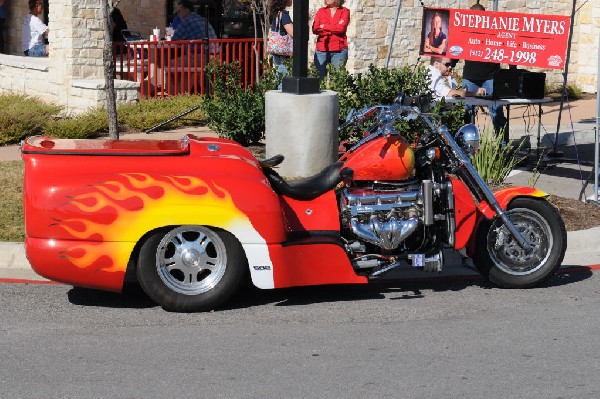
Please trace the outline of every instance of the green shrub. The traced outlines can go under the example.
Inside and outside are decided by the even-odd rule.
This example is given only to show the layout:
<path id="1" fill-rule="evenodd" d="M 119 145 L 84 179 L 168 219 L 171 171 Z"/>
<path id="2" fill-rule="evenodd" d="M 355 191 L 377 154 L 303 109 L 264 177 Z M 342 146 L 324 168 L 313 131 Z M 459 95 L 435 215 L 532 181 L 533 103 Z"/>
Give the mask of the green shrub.
<path id="1" fill-rule="evenodd" d="M 73 139 L 92 138 L 98 136 L 102 133 L 108 131 L 108 119 L 106 110 L 103 108 L 98 108 L 89 110 L 83 114 L 68 118 L 63 118 L 48 120 L 45 126 L 43 134 L 58 138 L 68 138 Z"/>
<path id="2" fill-rule="evenodd" d="M 12 94 L 2 94 L 0 97 L 0 145 L 15 144 L 26 137 L 43 133 L 44 127 L 48 121 L 56 116 L 62 111 L 62 107 L 47 104 L 35 98 L 22 95 Z"/>
<path id="3" fill-rule="evenodd" d="M 211 62 L 208 67 L 208 73 L 212 83 L 213 95 L 209 98 L 205 98 L 202 108 L 209 120 L 208 126 L 215 131 L 222 137 L 234 140 L 245 146 L 258 142 L 263 136 L 265 128 L 265 92 L 276 88 L 281 79 L 274 71 L 272 67 L 265 63 L 263 67 L 264 71 L 260 82 L 254 87 L 249 87 L 246 91 L 241 83 L 241 69 L 237 62 L 228 65 Z"/>
<path id="4" fill-rule="evenodd" d="M 576 100 L 581 98 L 582 96 L 582 90 L 578 85 L 574 84 L 567 84 L 566 89 L 568 97 L 571 100 Z"/>
<path id="5" fill-rule="evenodd" d="M 519 161 L 516 155 L 519 149 L 512 149 L 511 146 L 503 144 L 503 135 L 494 136 L 493 132 L 484 131 L 481 135 L 481 141 L 479 150 L 472 159 L 472 164 L 485 182 L 489 185 L 497 185 L 503 182 Z"/>
<path id="6" fill-rule="evenodd" d="M 351 75 L 343 68 L 336 69 L 328 67 L 328 76 L 321 81 L 321 88 L 337 91 L 339 95 L 340 109 L 340 118 L 344 118 L 352 108 L 358 109 L 379 104 L 392 104 L 395 98 L 401 93 L 407 96 L 432 95 L 429 85 L 429 76 L 427 70 L 423 65 L 413 66 L 406 65 L 399 68 L 386 69 L 370 65 L 367 72 Z M 433 105 L 431 113 L 452 131 L 457 131 L 464 123 L 465 109 L 461 106 L 447 107 L 442 101 Z M 423 131 L 425 127 L 421 119 L 408 122 L 404 121 L 398 122 L 397 128 L 410 142 L 416 133 Z M 362 135 L 362 130 L 367 126 L 363 126 L 358 129 L 341 132 L 340 139 L 354 141 Z M 310 69 L 311 73 L 317 75 L 314 67 Z"/>
<path id="7" fill-rule="evenodd" d="M 143 99 L 137 103 L 120 105 L 117 109 L 118 118 L 120 124 L 124 124 L 133 129 L 144 131 L 149 129 L 184 112 L 202 104 L 203 97 L 188 94 L 175 96 L 163 99 L 159 98 Z M 197 125 L 200 121 L 205 119 L 205 115 L 199 107 L 198 109 L 188 114 L 183 118 L 177 120 L 176 123 L 181 126 Z M 172 129 L 175 124 L 168 124 L 163 129 Z"/>

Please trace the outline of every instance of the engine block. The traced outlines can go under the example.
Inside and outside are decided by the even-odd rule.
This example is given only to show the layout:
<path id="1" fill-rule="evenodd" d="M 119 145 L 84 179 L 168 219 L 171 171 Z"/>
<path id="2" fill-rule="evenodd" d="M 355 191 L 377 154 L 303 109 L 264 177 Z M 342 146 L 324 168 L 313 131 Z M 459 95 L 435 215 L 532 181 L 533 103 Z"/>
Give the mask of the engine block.
<path id="1" fill-rule="evenodd" d="M 423 194 L 420 186 L 413 185 L 393 190 L 378 190 L 372 187 L 350 188 L 343 189 L 340 199 L 340 206 L 342 218 L 342 226 L 349 229 L 358 239 L 378 246 L 387 250 L 395 249 L 418 228 L 423 215 Z"/>

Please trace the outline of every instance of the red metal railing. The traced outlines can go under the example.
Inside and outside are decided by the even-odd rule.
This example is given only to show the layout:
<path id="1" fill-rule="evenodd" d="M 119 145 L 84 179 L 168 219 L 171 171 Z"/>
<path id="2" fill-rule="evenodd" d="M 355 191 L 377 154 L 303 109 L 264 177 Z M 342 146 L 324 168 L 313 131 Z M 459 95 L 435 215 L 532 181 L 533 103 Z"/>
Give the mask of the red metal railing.
<path id="1" fill-rule="evenodd" d="M 168 41 L 145 41 L 121 43 L 114 43 L 114 49 L 115 78 L 126 80 L 136 81 L 140 83 L 140 96 L 145 97 L 163 97 L 185 93 L 196 94 L 205 94 L 207 90 L 207 81 L 205 77 L 207 61 L 216 60 L 220 64 L 229 64 L 235 61 L 239 62 L 242 74 L 241 81 L 245 88 L 254 84 L 261 71 L 261 62 L 263 54 L 263 44 L 262 39 L 221 39 L 209 40 L 208 47 L 204 40 Z"/>

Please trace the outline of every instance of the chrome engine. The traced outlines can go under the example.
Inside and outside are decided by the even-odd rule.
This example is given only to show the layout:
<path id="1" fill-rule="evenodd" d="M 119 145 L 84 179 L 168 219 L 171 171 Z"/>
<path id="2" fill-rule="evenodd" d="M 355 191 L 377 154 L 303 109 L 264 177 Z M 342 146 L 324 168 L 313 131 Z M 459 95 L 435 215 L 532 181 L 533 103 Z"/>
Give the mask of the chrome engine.
<path id="1" fill-rule="evenodd" d="M 394 268 L 397 256 L 402 254 L 404 258 L 412 258 L 410 251 L 404 244 L 409 237 L 416 234 L 424 235 L 424 227 L 432 226 L 434 222 L 447 216 L 434 214 L 434 195 L 441 195 L 440 186 L 430 181 L 426 180 L 421 182 L 376 184 L 366 187 L 346 187 L 340 194 L 341 221 L 343 234 L 349 254 L 353 257 L 355 266 L 360 269 L 372 268 L 381 270 Z M 449 233 L 454 231 L 453 220 L 448 220 Z M 441 262 L 436 262 L 435 270 L 441 270 Z M 453 198 L 450 194 L 447 202 L 452 202 Z M 430 262 L 427 257 L 425 263 Z"/>
<path id="2" fill-rule="evenodd" d="M 419 224 L 419 219 L 422 214 L 422 200 L 419 188 L 408 186 L 404 190 L 382 191 L 376 190 L 372 187 L 364 188 L 348 188 L 343 191 L 341 199 L 342 222 L 346 227 L 350 227 L 351 232 L 359 239 L 375 245 L 387 250 L 392 250 L 397 248 L 403 240 L 415 231 Z"/>

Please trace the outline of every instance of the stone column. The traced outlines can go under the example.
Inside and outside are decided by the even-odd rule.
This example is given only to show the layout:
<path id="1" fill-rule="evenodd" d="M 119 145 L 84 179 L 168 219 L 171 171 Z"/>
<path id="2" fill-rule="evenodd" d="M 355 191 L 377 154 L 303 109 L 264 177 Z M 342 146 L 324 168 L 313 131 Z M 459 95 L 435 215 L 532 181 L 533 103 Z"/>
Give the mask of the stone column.
<path id="1" fill-rule="evenodd" d="M 279 154 L 284 155 L 285 159 L 277 170 L 281 176 L 292 179 L 306 177 L 316 174 L 324 168 L 337 160 L 338 139 L 337 126 L 338 128 L 339 101 L 337 93 L 332 91 L 325 91 L 315 94 L 307 94 L 301 95 L 286 93 L 279 90 L 266 92 L 265 109 L 266 128 L 265 132 L 266 148 L 266 156 L 270 157 Z"/>

